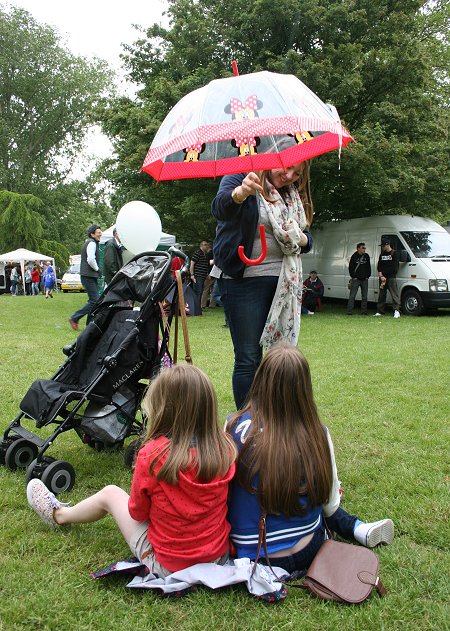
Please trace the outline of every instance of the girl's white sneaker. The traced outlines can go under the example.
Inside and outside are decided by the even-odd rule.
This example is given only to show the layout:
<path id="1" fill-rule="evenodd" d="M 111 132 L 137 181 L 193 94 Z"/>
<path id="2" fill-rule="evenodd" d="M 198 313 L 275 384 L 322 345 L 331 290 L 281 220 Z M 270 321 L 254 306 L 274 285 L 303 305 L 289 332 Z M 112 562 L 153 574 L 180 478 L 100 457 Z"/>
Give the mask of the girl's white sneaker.
<path id="1" fill-rule="evenodd" d="M 354 537 L 358 543 L 366 547 L 371 548 L 383 543 L 388 544 L 392 543 L 394 536 L 394 525 L 391 519 L 385 519 L 374 522 L 359 524 L 354 531 Z"/>
<path id="2" fill-rule="evenodd" d="M 27 496 L 28 502 L 31 507 L 44 522 L 50 527 L 54 528 L 58 525 L 54 518 L 53 511 L 58 508 L 68 506 L 68 504 L 60 502 L 51 491 L 49 491 L 42 481 L 34 477 L 27 485 Z"/>

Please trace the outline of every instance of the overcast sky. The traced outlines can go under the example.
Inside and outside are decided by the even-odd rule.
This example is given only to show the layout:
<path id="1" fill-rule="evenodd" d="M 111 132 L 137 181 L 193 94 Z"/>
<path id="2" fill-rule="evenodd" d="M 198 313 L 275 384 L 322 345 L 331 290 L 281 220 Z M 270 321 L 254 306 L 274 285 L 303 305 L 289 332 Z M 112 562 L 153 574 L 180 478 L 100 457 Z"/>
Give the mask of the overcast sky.
<path id="1" fill-rule="evenodd" d="M 0 4 L 25 8 L 38 22 L 51 25 L 59 32 L 67 48 L 77 55 L 88 57 L 96 56 L 106 60 L 117 72 L 122 64 L 119 56 L 122 51 L 122 43 L 131 43 L 137 39 L 139 33 L 131 27 L 134 23 L 146 28 L 156 22 L 168 25 L 167 18 L 162 15 L 167 6 L 166 0 L 127 0 L 116 2 L 101 0 L 76 0 L 72 3 L 61 0 L 0 0 Z M 97 156 L 106 157 L 110 154 L 110 144 L 94 130 L 89 139 L 89 151 Z"/>
<path id="2" fill-rule="evenodd" d="M 24 8 L 39 22 L 49 24 L 57 29 L 66 41 L 69 49 L 78 55 L 89 56 L 95 55 L 104 59 L 116 68 L 120 66 L 119 56 L 122 51 L 121 43 L 132 43 L 136 38 L 137 33 L 132 27 L 133 23 L 145 27 L 157 22 L 168 23 L 162 14 L 167 6 L 166 0 L 125 0 L 121 2 L 115 2 L 103 0 L 76 0 L 72 2 L 64 2 L 60 0 L 0 0 L 1 4 L 16 6 Z"/>

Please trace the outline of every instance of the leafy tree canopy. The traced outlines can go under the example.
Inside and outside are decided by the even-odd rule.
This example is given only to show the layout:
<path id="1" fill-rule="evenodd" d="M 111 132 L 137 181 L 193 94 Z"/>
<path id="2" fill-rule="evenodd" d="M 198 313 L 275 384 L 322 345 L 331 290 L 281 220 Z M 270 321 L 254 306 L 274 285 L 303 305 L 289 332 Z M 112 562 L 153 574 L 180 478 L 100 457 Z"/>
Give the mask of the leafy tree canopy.
<path id="1" fill-rule="evenodd" d="M 99 60 L 90 61 L 73 55 L 63 47 L 58 34 L 52 27 L 40 24 L 26 11 L 14 7 L 7 11 L 0 6 L 0 188 L 21 193 L 39 194 L 40 188 L 48 189 L 63 181 L 81 147 L 91 116 L 92 110 L 111 78 L 105 63 Z"/>
<path id="2" fill-rule="evenodd" d="M 209 208 L 218 184 L 209 180 L 154 183 L 151 178 L 139 171 L 151 140 L 168 111 L 182 96 L 213 79 L 231 74 L 231 60 L 237 59 L 241 74 L 265 69 L 297 76 L 325 101 L 333 103 L 357 142 L 344 150 L 340 162 L 337 152 L 313 160 L 312 181 L 317 221 L 393 213 L 408 213 L 444 219 L 448 214 L 449 197 L 448 166 L 449 89 L 448 72 L 450 58 L 448 40 L 449 4 L 443 1 L 401 0 L 278 0 L 275 7 L 272 0 L 169 0 L 170 26 L 166 29 L 156 25 L 141 31 L 134 45 L 126 48 L 124 59 L 130 78 L 141 86 L 135 102 L 125 98 L 104 101 L 98 111 L 105 131 L 114 142 L 118 160 L 107 165 L 114 190 L 114 199 L 118 206 L 132 199 L 142 199 L 155 206 L 162 217 L 164 229 L 176 234 L 179 240 L 190 242 L 213 236 L 214 227 Z"/>
<path id="3" fill-rule="evenodd" d="M 93 111 L 100 97 L 105 94 L 112 76 L 105 63 L 95 59 L 90 61 L 73 55 L 62 46 L 59 34 L 51 27 L 37 23 L 29 13 L 18 8 L 4 9 L 0 7 L 0 252 L 22 247 L 54 255 L 63 269 L 68 264 L 68 253 L 79 252 L 86 236 L 85 231 L 88 225 L 95 222 L 107 228 L 114 220 L 114 214 L 108 203 L 109 193 L 100 187 L 103 172 L 94 170 L 84 182 L 67 182 L 66 177 L 81 147 L 89 125 L 93 123 Z"/>

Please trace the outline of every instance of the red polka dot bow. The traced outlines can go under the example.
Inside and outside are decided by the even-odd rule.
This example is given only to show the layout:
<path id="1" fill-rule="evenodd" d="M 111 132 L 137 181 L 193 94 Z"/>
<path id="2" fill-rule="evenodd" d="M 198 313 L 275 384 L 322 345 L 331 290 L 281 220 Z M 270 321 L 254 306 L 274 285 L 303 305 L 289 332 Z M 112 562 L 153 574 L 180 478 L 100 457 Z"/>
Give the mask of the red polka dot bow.
<path id="1" fill-rule="evenodd" d="M 233 97 L 230 100 L 231 113 L 233 114 L 242 110 L 249 109 L 253 111 L 257 110 L 257 95 L 253 95 L 248 97 L 244 104 L 237 98 Z"/>

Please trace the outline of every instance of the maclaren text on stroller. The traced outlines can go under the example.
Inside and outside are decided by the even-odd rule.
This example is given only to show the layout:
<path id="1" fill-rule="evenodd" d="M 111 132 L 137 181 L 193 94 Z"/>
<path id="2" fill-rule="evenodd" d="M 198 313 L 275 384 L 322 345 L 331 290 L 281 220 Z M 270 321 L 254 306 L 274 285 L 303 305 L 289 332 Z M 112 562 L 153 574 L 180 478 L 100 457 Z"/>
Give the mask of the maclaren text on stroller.
<path id="1" fill-rule="evenodd" d="M 50 380 L 35 380 L 20 403 L 20 413 L 8 426 L 0 443 L 0 463 L 12 469 L 25 468 L 27 481 L 38 476 L 54 494 L 72 489 L 75 479 L 75 471 L 70 463 L 52 458 L 45 453 L 61 433 L 74 429 L 83 442 L 99 450 L 120 448 L 128 436 L 141 434 L 144 422 L 135 418 L 146 386 L 140 379 L 150 379 L 157 374 L 168 351 L 170 325 L 178 305 L 178 288 L 170 269 L 173 256 L 187 257 L 173 248 L 167 252 L 148 252 L 136 256 L 119 271 L 100 297 L 93 309 L 91 322 L 72 344 L 62 349 L 67 358 Z M 21 422 L 27 419 L 34 419 L 37 429 L 54 423 L 58 426 L 46 440 L 24 427 Z M 125 461 L 129 464 L 132 460 L 139 441 L 133 441 L 125 452 Z M 172 296 L 168 315 L 162 313 L 161 303 L 170 292 Z M 133 309 L 135 303 L 141 303 L 140 310 Z M 185 263 L 181 271 L 186 276 L 187 270 Z"/>

